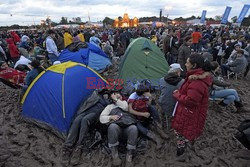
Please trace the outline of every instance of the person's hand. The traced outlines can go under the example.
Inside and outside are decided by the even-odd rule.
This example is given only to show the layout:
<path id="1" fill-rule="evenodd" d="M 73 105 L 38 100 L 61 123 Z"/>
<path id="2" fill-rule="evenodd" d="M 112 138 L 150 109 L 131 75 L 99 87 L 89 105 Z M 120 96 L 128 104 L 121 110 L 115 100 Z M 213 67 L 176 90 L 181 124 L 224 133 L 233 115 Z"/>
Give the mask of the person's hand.
<path id="1" fill-rule="evenodd" d="M 179 90 L 174 90 L 173 93 L 174 94 L 179 92 Z"/>
<path id="2" fill-rule="evenodd" d="M 120 116 L 118 115 L 113 115 L 109 117 L 111 118 L 109 119 L 116 121 L 120 119 Z"/>
<path id="3" fill-rule="evenodd" d="M 149 118 L 150 114 L 149 112 L 143 112 L 142 115 L 144 117 Z"/>
<path id="4" fill-rule="evenodd" d="M 144 97 L 151 98 L 151 96 L 152 96 L 150 92 L 145 92 L 143 95 Z"/>
<path id="5" fill-rule="evenodd" d="M 111 96 L 112 100 L 118 101 L 117 100 L 117 94 L 116 93 L 112 93 Z"/>
<path id="6" fill-rule="evenodd" d="M 122 96 L 118 93 L 117 92 L 116 97 L 117 99 L 121 100 L 122 98 Z"/>
<path id="7" fill-rule="evenodd" d="M 191 75 L 187 78 L 190 80 L 198 80 L 199 78 L 199 76 L 197 75 Z"/>

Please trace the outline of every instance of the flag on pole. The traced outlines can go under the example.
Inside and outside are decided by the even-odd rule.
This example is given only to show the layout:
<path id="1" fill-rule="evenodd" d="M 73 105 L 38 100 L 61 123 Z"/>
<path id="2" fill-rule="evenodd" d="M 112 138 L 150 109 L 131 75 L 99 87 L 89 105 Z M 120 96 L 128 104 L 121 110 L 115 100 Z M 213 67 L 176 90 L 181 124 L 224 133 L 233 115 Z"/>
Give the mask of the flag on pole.
<path id="1" fill-rule="evenodd" d="M 248 6 L 246 3 L 243 7 L 241 12 L 236 22 L 237 23 L 241 23 L 242 22 L 250 7 L 249 3 Z"/>
<path id="2" fill-rule="evenodd" d="M 205 10 L 203 10 L 202 13 L 201 20 L 200 18 L 200 23 L 204 24 L 205 23 L 205 19 L 207 11 Z"/>
<path id="3" fill-rule="evenodd" d="M 233 8 L 228 6 L 227 6 L 223 15 L 221 22 L 221 24 L 226 24 L 228 22 L 228 18 L 231 10 Z"/>

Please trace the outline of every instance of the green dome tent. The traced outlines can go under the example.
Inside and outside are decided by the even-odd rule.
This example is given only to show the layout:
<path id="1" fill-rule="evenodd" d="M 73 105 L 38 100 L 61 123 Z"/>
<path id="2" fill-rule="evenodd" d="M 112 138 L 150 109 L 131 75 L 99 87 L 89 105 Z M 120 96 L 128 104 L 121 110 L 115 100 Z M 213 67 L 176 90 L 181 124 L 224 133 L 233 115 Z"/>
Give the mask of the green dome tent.
<path id="1" fill-rule="evenodd" d="M 145 79 L 149 79 L 153 84 L 153 85 L 157 86 L 160 78 L 166 75 L 169 68 L 169 66 L 164 56 L 164 54 L 153 42 L 148 39 L 144 38 L 138 38 L 134 40 L 133 40 L 128 47 L 121 62 L 119 69 L 119 79 L 123 79 L 125 84 L 127 82 L 132 82 L 134 83 L 141 80 Z"/>

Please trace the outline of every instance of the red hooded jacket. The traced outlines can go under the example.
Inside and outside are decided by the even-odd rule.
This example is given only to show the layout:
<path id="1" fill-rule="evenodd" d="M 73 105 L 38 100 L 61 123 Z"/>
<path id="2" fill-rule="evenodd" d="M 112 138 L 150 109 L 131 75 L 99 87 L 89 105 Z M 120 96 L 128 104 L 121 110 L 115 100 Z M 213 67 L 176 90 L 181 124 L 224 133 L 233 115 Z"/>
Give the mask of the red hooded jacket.
<path id="1" fill-rule="evenodd" d="M 190 141 L 192 141 L 199 137 L 202 134 L 206 118 L 208 105 L 209 92 L 209 88 L 212 84 L 212 78 L 210 77 L 206 77 L 205 79 L 201 80 L 188 80 L 189 75 L 200 75 L 204 73 L 205 72 L 201 69 L 196 69 L 187 72 L 187 77 L 185 81 L 178 92 L 173 94 L 173 95 L 176 99 L 178 102 L 178 104 L 176 108 L 175 114 L 172 121 L 172 128 L 174 129 L 187 139 Z"/>
<path id="2" fill-rule="evenodd" d="M 14 43 L 13 39 L 12 38 L 8 38 L 6 41 L 8 44 L 9 51 L 11 58 L 18 58 L 19 56 L 19 52 L 15 44 Z"/>
<path id="3" fill-rule="evenodd" d="M 14 41 L 14 43 L 20 42 L 21 40 L 17 33 L 13 31 L 11 32 L 10 33 Z"/>

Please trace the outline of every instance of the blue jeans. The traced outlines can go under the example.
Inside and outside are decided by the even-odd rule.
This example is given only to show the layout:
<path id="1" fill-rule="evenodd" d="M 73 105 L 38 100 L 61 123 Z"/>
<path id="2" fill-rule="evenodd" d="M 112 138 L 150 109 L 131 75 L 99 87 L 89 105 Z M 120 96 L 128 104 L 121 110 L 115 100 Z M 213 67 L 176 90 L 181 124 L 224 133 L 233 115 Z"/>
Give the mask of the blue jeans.
<path id="1" fill-rule="evenodd" d="M 222 64 L 221 67 L 222 76 L 227 76 L 227 71 L 231 71 L 230 72 L 232 71 L 228 65 L 226 64 Z"/>
<path id="2" fill-rule="evenodd" d="M 211 98 L 224 98 L 223 102 L 228 105 L 229 104 L 234 102 L 235 101 L 240 101 L 240 99 L 236 90 L 234 89 L 223 89 L 221 90 L 214 90 L 213 89 Z"/>
<path id="3" fill-rule="evenodd" d="M 58 58 L 55 54 L 51 53 L 48 53 L 48 56 L 52 63 L 53 64 L 56 60 L 57 62 Z"/>
<path id="4" fill-rule="evenodd" d="M 139 132 L 146 136 L 147 136 L 147 134 L 149 130 L 147 126 L 151 123 L 149 119 L 151 118 L 146 119 L 144 122 L 142 122 L 138 121 L 136 125 L 138 129 Z M 151 117 L 154 123 L 155 122 L 160 122 L 160 118 L 158 113 L 155 107 L 156 106 L 150 105 L 149 107 L 149 111 L 151 115 Z"/>

